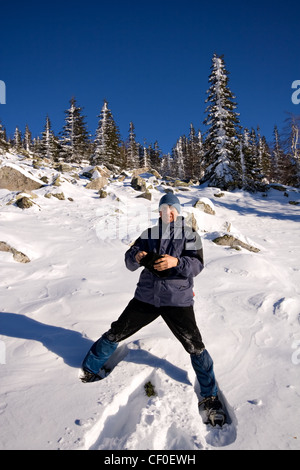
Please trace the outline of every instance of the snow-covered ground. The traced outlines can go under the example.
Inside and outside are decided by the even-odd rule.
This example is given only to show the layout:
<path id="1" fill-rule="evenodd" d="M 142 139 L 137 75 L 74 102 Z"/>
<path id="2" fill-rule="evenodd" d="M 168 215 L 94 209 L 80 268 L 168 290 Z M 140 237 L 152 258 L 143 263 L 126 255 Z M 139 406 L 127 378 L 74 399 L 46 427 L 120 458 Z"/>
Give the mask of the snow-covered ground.
<path id="1" fill-rule="evenodd" d="M 288 204 L 289 200 L 300 201 L 300 193 L 290 188 L 287 196 L 274 188 L 265 195 L 238 191 L 215 198 L 216 188 L 191 187 L 189 191 L 178 191 L 184 213 L 195 213 L 204 247 L 206 269 L 195 279 L 195 309 L 197 321 L 207 348 L 214 359 L 217 380 L 228 405 L 232 423 L 223 429 L 208 429 L 202 422 L 197 410 L 198 388 L 189 357 L 161 319 L 157 320 L 121 344 L 112 359 L 113 372 L 102 382 L 83 384 L 79 379 L 81 361 L 91 345 L 119 315 L 133 295 L 140 271 L 129 272 L 124 265 L 124 252 L 144 228 L 155 223 L 158 216 L 157 207 L 163 188 L 151 189 L 152 201 L 136 197 L 138 193 L 131 188 L 129 176 L 123 181 L 114 180 L 108 187 L 108 198 L 100 199 L 96 192 L 85 188 L 87 179 L 74 180 L 65 173 L 60 187 L 46 186 L 33 192 L 38 196 L 33 207 L 22 210 L 9 202 L 15 194 L 5 189 L 0 189 L 0 239 L 29 256 L 31 262 L 22 264 L 15 261 L 11 253 L 0 251 L 0 449 L 13 449 L 199 450 L 212 449 L 300 449 L 300 268 L 299 259 L 300 237 L 300 206 Z M 258 253 L 215 245 L 211 239 L 225 233 L 228 226 L 234 236 L 260 249 Z M 55 170 L 48 168 L 34 169 L 19 158 L 8 155 L 0 158 L 3 164 L 11 162 L 32 172 L 37 177 L 55 177 Z M 191 206 L 199 196 L 209 199 L 217 214 L 211 216 Z M 156 396 L 147 398 L 143 386 L 150 380 L 155 387 Z M 43 197 L 46 192 L 63 192 L 66 200 Z"/>

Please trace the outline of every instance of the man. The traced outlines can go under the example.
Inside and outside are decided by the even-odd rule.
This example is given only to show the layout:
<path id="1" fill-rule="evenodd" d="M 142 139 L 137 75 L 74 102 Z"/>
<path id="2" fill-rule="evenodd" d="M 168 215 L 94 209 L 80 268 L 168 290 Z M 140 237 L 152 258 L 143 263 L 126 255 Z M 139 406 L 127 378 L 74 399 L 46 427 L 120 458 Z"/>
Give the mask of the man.
<path id="1" fill-rule="evenodd" d="M 203 251 L 200 236 L 192 229 L 185 225 L 185 219 L 180 216 L 181 209 L 179 199 L 172 193 L 166 193 L 159 202 L 159 209 L 160 217 L 157 225 L 148 229 L 138 238 L 125 255 L 125 262 L 128 269 L 133 271 L 144 265 L 134 296 L 117 321 L 113 322 L 110 329 L 100 338 L 95 342 L 82 363 L 83 375 L 80 379 L 84 382 L 91 382 L 105 377 L 105 371 L 103 367 L 117 347 L 119 342 L 127 338 L 157 318 L 161 316 L 175 336 L 182 344 L 191 357 L 191 361 L 201 388 L 201 394 L 204 399 L 202 403 L 206 410 L 209 421 L 214 425 L 224 423 L 225 417 L 221 404 L 216 396 L 218 392 L 213 369 L 213 362 L 204 344 L 196 322 L 193 307 L 193 278 L 203 270 Z"/>

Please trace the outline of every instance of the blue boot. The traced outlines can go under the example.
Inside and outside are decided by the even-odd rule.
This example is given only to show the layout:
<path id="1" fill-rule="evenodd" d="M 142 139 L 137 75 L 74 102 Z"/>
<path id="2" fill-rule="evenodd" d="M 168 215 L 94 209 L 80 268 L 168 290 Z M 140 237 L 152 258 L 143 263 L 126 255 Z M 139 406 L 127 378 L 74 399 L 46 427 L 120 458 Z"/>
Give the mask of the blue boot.
<path id="1" fill-rule="evenodd" d="M 200 385 L 201 394 L 204 398 L 208 397 L 217 396 L 218 391 L 215 378 L 213 367 L 213 361 L 211 357 L 205 348 L 199 355 L 191 355 L 191 361 Z"/>
<path id="2" fill-rule="evenodd" d="M 85 382 L 87 381 L 91 382 L 103 378 L 99 373 L 101 369 L 116 349 L 118 345 L 118 343 L 110 341 L 105 334 L 97 341 L 96 341 L 91 348 L 84 359 L 82 364 L 82 368 L 85 375 L 81 380 Z"/>

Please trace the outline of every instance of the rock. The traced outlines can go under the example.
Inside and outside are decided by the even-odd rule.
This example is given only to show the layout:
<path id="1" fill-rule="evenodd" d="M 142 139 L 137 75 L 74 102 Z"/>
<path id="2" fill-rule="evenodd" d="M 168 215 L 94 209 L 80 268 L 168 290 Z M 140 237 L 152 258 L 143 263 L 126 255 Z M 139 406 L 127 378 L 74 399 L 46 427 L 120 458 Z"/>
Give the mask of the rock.
<path id="1" fill-rule="evenodd" d="M 146 173 L 150 170 L 149 169 L 148 167 L 144 167 L 142 168 L 138 168 L 133 170 L 132 172 L 132 176 L 133 178 L 138 176 L 144 173 Z"/>
<path id="2" fill-rule="evenodd" d="M 54 169 L 55 169 L 60 172 L 62 173 L 67 172 L 69 172 L 73 170 L 73 167 L 65 163 L 56 163 L 58 164 L 54 165 Z"/>
<path id="3" fill-rule="evenodd" d="M 174 185 L 176 187 L 183 187 L 187 188 L 189 185 L 189 183 L 179 180 L 175 180 Z"/>
<path id="4" fill-rule="evenodd" d="M 138 198 L 144 198 L 151 201 L 152 197 L 152 194 L 148 191 L 146 191 L 141 194 L 136 197 Z"/>
<path id="5" fill-rule="evenodd" d="M 57 187 L 61 185 L 61 182 L 60 175 L 57 175 L 54 180 L 53 182 L 53 186 L 56 186 Z"/>
<path id="6" fill-rule="evenodd" d="M 106 168 L 105 166 L 101 167 L 100 166 L 96 166 L 93 171 L 92 175 L 92 179 L 95 179 L 95 175 L 97 177 L 103 176 L 101 177 L 109 178 L 111 175 L 111 171 Z"/>
<path id="7" fill-rule="evenodd" d="M 34 204 L 30 198 L 31 197 L 24 196 L 22 197 L 21 197 L 16 200 L 16 204 L 19 208 L 23 209 L 27 209 L 33 206 L 33 204 Z"/>
<path id="8" fill-rule="evenodd" d="M 107 186 L 109 181 L 108 180 L 106 177 L 101 176 L 93 180 L 89 183 L 86 186 L 87 189 L 99 190 L 105 188 L 103 187 Z"/>
<path id="9" fill-rule="evenodd" d="M 44 186 L 44 184 L 40 179 L 35 178 L 26 171 L 22 169 L 17 167 L 17 165 L 10 164 L 0 168 L 0 188 L 7 189 L 13 191 L 36 190 Z"/>
<path id="10" fill-rule="evenodd" d="M 146 190 L 146 182 L 138 175 L 132 177 L 131 184 L 132 188 L 136 190 L 137 191 L 141 191 L 145 192 Z"/>
<path id="11" fill-rule="evenodd" d="M 65 200 L 65 197 L 63 192 L 59 193 L 52 193 L 52 196 L 60 200 Z"/>
<path id="12" fill-rule="evenodd" d="M 29 260 L 28 256 L 12 247 L 5 242 L 1 241 L 0 242 L 0 251 L 5 252 L 9 252 L 13 254 L 13 259 L 14 257 L 15 261 L 22 263 L 26 263 L 30 262 L 30 258 Z"/>
<path id="13" fill-rule="evenodd" d="M 209 200 L 205 201 L 204 199 L 200 199 L 196 201 L 196 203 L 192 206 L 195 208 L 199 209 L 208 214 L 215 215 L 215 212 L 213 208 L 209 203 Z"/>
<path id="14" fill-rule="evenodd" d="M 158 171 L 154 169 L 150 169 L 149 172 L 154 175 L 157 179 L 162 179 L 162 177 Z"/>
<path id="15" fill-rule="evenodd" d="M 99 192 L 99 197 L 102 198 L 106 198 L 108 194 L 107 193 L 107 192 L 102 189 L 100 189 Z"/>
<path id="16" fill-rule="evenodd" d="M 213 241 L 215 244 L 225 246 L 229 246 L 233 248 L 240 247 L 247 249 L 249 251 L 254 252 L 256 253 L 260 251 L 259 249 L 239 240 L 235 237 L 231 235 L 226 235 L 215 238 Z"/>
<path id="17" fill-rule="evenodd" d="M 190 227 L 196 232 L 200 231 L 195 217 L 193 213 L 188 213 L 188 214 L 185 219 L 186 221 L 186 225 Z"/>

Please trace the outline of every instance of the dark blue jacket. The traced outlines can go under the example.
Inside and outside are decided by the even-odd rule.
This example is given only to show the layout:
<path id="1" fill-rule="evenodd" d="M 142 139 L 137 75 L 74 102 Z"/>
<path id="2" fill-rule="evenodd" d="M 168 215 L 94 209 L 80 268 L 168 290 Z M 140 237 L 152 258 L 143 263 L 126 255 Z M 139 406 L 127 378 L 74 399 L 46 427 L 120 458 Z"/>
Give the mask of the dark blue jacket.
<path id="1" fill-rule="evenodd" d="M 157 307 L 164 306 L 181 306 L 183 307 L 193 305 L 193 278 L 201 272 L 204 266 L 202 244 L 200 236 L 193 230 L 185 225 L 184 217 L 179 216 L 176 221 L 164 226 L 160 218 L 157 225 L 146 230 L 142 234 L 125 254 L 125 262 L 128 269 L 134 271 L 141 266 L 134 258 L 138 251 L 153 252 L 161 254 L 168 254 L 178 258 L 179 262 L 177 266 L 168 270 L 168 277 L 162 278 L 151 272 L 146 268 L 143 269 L 134 296 L 139 300 L 153 305 Z"/>

